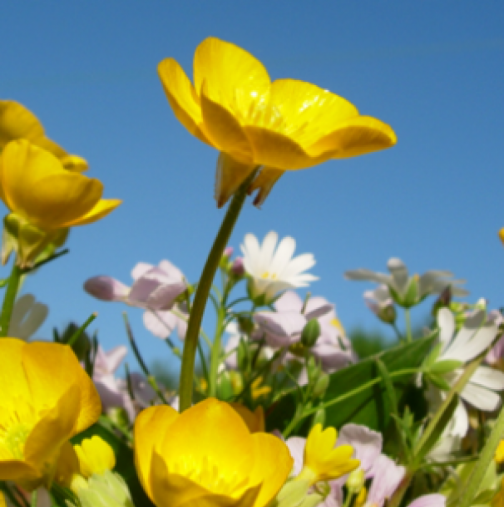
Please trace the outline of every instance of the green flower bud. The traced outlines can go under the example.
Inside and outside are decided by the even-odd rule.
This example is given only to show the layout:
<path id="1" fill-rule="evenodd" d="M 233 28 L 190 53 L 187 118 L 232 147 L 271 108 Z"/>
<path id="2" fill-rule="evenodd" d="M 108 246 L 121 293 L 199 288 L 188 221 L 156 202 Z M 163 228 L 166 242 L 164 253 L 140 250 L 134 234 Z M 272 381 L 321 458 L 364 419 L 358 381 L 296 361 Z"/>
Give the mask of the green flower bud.
<path id="1" fill-rule="evenodd" d="M 304 327 L 301 334 L 301 342 L 305 347 L 310 348 L 314 346 L 321 333 L 320 325 L 317 319 L 313 318 L 314 319 L 310 319 Z"/>

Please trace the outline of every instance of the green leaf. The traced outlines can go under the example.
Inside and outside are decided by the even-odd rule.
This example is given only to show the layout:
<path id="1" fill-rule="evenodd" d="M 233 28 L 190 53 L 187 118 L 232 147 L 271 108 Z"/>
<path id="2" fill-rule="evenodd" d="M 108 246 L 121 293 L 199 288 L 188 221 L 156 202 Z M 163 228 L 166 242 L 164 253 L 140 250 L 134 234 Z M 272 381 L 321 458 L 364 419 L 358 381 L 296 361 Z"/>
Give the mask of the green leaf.
<path id="1" fill-rule="evenodd" d="M 427 378 L 429 382 L 430 382 L 439 389 L 445 391 L 449 391 L 451 387 L 447 380 L 445 379 L 441 376 L 437 374 L 428 373 Z"/>
<path id="2" fill-rule="evenodd" d="M 409 387 L 413 372 L 406 372 L 402 375 L 394 374 L 404 370 L 411 370 L 419 367 L 432 346 L 436 334 L 426 337 L 407 344 L 401 344 L 375 356 L 349 366 L 330 375 L 330 382 L 323 400 L 326 407 L 326 424 L 338 428 L 349 422 L 365 425 L 372 429 L 383 432 L 388 426 L 391 415 L 391 406 L 374 357 L 379 357 L 386 368 L 392 380 L 397 399 L 400 404 Z M 296 411 L 296 398 L 293 391 L 289 391 L 271 408 L 267 423 L 268 429 L 284 429 L 292 419 Z M 330 402 L 344 397 L 340 402 L 327 406 Z M 298 433 L 304 434 L 309 428 L 305 426 Z"/>
<path id="3" fill-rule="evenodd" d="M 451 372 L 456 369 L 462 366 L 464 364 L 460 361 L 456 360 L 443 360 L 435 363 L 430 367 L 427 373 L 432 373 L 441 375 L 447 373 Z"/>

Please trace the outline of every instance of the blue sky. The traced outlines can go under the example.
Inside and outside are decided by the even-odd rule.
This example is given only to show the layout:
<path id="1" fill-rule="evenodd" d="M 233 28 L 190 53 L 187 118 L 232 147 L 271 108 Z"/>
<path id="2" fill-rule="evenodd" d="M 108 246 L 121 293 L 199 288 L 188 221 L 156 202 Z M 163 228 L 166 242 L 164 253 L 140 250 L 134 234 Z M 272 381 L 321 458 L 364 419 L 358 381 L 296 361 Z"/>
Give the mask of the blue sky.
<path id="1" fill-rule="evenodd" d="M 91 329 L 97 329 L 105 349 L 126 342 L 120 305 L 96 301 L 84 293 L 81 286 L 88 277 L 104 273 L 130 283 L 130 269 L 139 261 L 156 263 L 165 257 L 181 268 L 190 281 L 196 281 L 225 210 L 217 210 L 212 196 L 217 152 L 191 136 L 172 115 L 155 70 L 161 59 L 173 55 L 191 75 L 192 56 L 198 43 L 211 34 L 244 47 L 263 62 L 273 79 L 289 77 L 311 82 L 349 99 L 366 115 L 375 116 L 393 126 L 399 138 L 396 148 L 349 160 L 330 161 L 312 169 L 285 174 L 260 210 L 247 203 L 230 242 L 236 249 L 249 231 L 261 238 L 270 230 L 296 238 L 298 253 L 313 252 L 318 263 L 311 271 L 321 278 L 310 289 L 333 302 L 345 327 L 380 328 L 362 302 L 362 292 L 373 285 L 346 281 L 341 274 L 347 269 L 362 267 L 384 271 L 388 257 L 400 256 L 415 273 L 433 268 L 448 269 L 467 281 L 471 301 L 485 296 L 493 307 L 504 306 L 504 250 L 496 235 L 504 223 L 503 189 L 504 75 L 504 3 L 496 1 L 297 1 L 141 1 L 121 0 L 71 2 L 33 1 L 5 3 L 2 8 L 2 71 L 0 75 L 1 98 L 21 101 L 41 119 L 49 136 L 70 151 L 85 157 L 92 167 L 88 174 L 104 181 L 106 197 L 123 198 L 124 204 L 107 218 L 95 224 L 72 230 L 68 243 L 71 253 L 37 273 L 23 288 L 50 306 L 50 316 L 40 335 L 49 338 L 52 326 L 61 327 L 70 320 L 84 321 L 93 310 L 100 314 Z M 135 335 L 147 360 L 169 357 L 167 348 L 143 328 L 140 309 L 128 309 Z M 415 313 L 420 321 L 428 309 Z"/>

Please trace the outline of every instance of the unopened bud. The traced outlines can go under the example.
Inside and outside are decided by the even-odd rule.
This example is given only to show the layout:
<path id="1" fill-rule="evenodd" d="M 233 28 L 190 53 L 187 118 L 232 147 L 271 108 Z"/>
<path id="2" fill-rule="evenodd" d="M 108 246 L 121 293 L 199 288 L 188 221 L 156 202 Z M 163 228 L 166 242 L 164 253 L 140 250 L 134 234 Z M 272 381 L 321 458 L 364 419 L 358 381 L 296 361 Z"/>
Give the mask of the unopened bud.
<path id="1" fill-rule="evenodd" d="M 236 257 L 238 258 L 235 258 L 231 266 L 231 273 L 236 277 L 240 277 L 244 276 L 245 272 L 244 266 L 243 263 L 243 259 L 240 257 Z"/>
<path id="2" fill-rule="evenodd" d="M 394 324 L 397 316 L 395 306 L 392 304 L 381 307 L 377 314 L 378 318 L 383 322 L 389 324 Z"/>
<path id="3" fill-rule="evenodd" d="M 309 320 L 302 330 L 301 338 L 301 342 L 305 347 L 310 348 L 314 346 L 321 333 L 320 325 L 317 319 L 314 318 Z"/>
<path id="4" fill-rule="evenodd" d="M 354 494 L 359 494 L 363 487 L 365 482 L 365 475 L 363 469 L 359 467 L 351 472 L 348 477 L 346 484 L 349 493 Z"/>
<path id="5" fill-rule="evenodd" d="M 324 395 L 329 385 L 330 379 L 328 374 L 321 372 L 315 383 L 313 390 L 313 396 L 316 397 L 320 397 Z"/>

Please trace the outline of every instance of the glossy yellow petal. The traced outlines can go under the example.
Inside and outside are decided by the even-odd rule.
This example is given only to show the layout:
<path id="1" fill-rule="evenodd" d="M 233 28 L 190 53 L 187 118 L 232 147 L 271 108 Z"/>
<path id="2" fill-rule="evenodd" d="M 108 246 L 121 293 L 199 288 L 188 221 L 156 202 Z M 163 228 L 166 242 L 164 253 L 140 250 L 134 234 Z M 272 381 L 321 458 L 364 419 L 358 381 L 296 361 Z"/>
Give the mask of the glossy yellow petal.
<path id="1" fill-rule="evenodd" d="M 205 143 L 212 145 L 201 128 L 202 122 L 202 115 L 198 97 L 189 79 L 179 64 L 172 58 L 167 58 L 158 64 L 158 73 L 162 83 L 165 93 L 177 119 L 184 125 L 189 132 Z"/>
<path id="2" fill-rule="evenodd" d="M 0 477 L 6 481 L 13 481 L 17 483 L 23 480 L 31 481 L 39 479 L 39 473 L 29 464 L 23 461 L 12 459 L 8 460 L 0 459 Z"/>
<path id="3" fill-rule="evenodd" d="M 210 36 L 198 46 L 195 52 L 193 65 L 194 77 L 194 87 L 199 96 L 205 82 L 207 96 L 212 100 L 219 103 L 229 111 L 238 115 L 247 114 L 250 108 L 257 102 L 258 98 L 268 93 L 270 85 L 270 78 L 262 63 L 245 50 L 231 43 Z"/>
<path id="4" fill-rule="evenodd" d="M 278 169 L 271 167 L 263 167 L 259 175 L 254 180 L 248 190 L 249 195 L 253 193 L 255 190 L 260 189 L 253 202 L 254 205 L 260 207 L 268 196 L 274 185 L 285 172 L 285 170 Z"/>
<path id="5" fill-rule="evenodd" d="M 251 143 L 254 154 L 254 160 L 258 165 L 274 167 L 278 169 L 285 170 L 300 169 L 310 167 L 319 163 L 319 159 L 312 157 L 294 140 L 281 133 L 261 127 L 250 125 L 246 125 L 243 129 Z"/>
<path id="6" fill-rule="evenodd" d="M 229 404 L 242 418 L 246 424 L 248 428 L 251 433 L 261 432 L 265 432 L 265 425 L 264 410 L 262 406 L 258 406 L 254 412 L 253 412 L 245 406 L 238 402 L 234 402 Z"/>
<path id="7" fill-rule="evenodd" d="M 360 116 L 338 124 L 331 133 L 325 136 L 308 148 L 308 153 L 314 157 L 340 158 L 344 158 L 356 156 L 388 148 L 392 146 L 397 142 L 397 138 L 392 128 L 388 125 L 375 118 L 364 116 Z"/>
<path id="8" fill-rule="evenodd" d="M 61 395 L 57 401 L 50 406 L 32 429 L 26 441 L 24 449 L 24 459 L 34 467 L 39 466 L 41 478 L 51 470 L 50 464 L 54 470 L 55 469 L 62 445 L 74 435 L 75 415 L 79 409 L 79 388 L 75 385 L 70 385 L 66 391 Z"/>
<path id="9" fill-rule="evenodd" d="M 20 400 L 32 400 L 32 393 L 24 372 L 22 364 L 22 352 L 26 345 L 24 341 L 14 338 L 2 338 L 0 341 L 0 357 L 2 361 L 0 371 L 0 391 L 2 394 L 0 397 L 0 426 L 5 426 L 5 420 L 10 417 L 10 413 L 16 408 Z"/>
<path id="10" fill-rule="evenodd" d="M 215 399 L 209 398 L 195 405 L 181 414 L 171 425 L 158 449 L 165 458 L 168 468 L 179 467 L 190 455 L 195 462 L 202 462 L 206 459 L 212 459 L 210 464 L 216 468 L 222 476 L 243 476 L 250 466 L 253 449 L 249 431 L 244 421 L 228 404 Z"/>
<path id="11" fill-rule="evenodd" d="M 213 146 L 220 150 L 228 153 L 232 157 L 244 164 L 253 165 L 253 154 L 251 145 L 240 124 L 237 120 L 227 109 L 217 102 L 212 100 L 206 93 L 208 87 L 204 86 L 201 95 L 201 106 L 203 118 L 211 141 Z"/>
<path id="12" fill-rule="evenodd" d="M 54 475 L 54 481 L 61 485 L 69 488 L 72 481 L 72 477 L 80 471 L 79 461 L 74 447 L 69 440 L 62 445 L 56 468 Z"/>
<path id="13" fill-rule="evenodd" d="M 344 445 L 335 447 L 337 436 L 336 430 L 332 427 L 322 430 L 322 424 L 317 424 L 311 429 L 306 441 L 304 453 L 304 468 L 298 478 L 302 478 L 305 474 L 312 484 L 316 482 L 335 479 L 353 470 L 359 466 L 360 461 L 352 458 L 354 450 L 350 445 Z"/>
<path id="14" fill-rule="evenodd" d="M 179 417 L 179 413 L 170 406 L 161 405 L 150 407 L 142 411 L 136 418 L 134 427 L 135 449 L 135 465 L 141 483 L 148 496 L 152 499 L 151 478 L 151 469 L 154 446 L 163 440 L 166 431 L 168 431 L 172 423 Z"/>
<path id="15" fill-rule="evenodd" d="M 13 211 L 24 217 L 35 226 L 48 230 L 62 227 L 89 212 L 100 199 L 103 189 L 102 183 L 98 180 L 88 178 L 78 173 L 70 172 L 64 169 L 59 160 L 50 153 L 35 146 L 24 140 L 17 140 L 10 143 L 4 148 L 0 161 L 0 183 L 3 187 L 3 196 L 5 204 Z"/>
<path id="16" fill-rule="evenodd" d="M 68 227 L 84 225 L 95 222 L 99 220 L 107 215 L 119 206 L 123 201 L 119 199 L 100 199 L 92 209 L 87 213 L 81 217 L 63 224 L 59 227 Z"/>
<path id="17" fill-rule="evenodd" d="M 76 155 L 66 155 L 60 158 L 60 159 L 63 166 L 66 170 L 78 172 L 83 172 L 88 169 L 88 165 L 87 161 L 83 158 Z"/>
<path id="18" fill-rule="evenodd" d="M 273 435 L 262 433 L 254 433 L 252 436 L 254 443 L 256 460 L 253 469 L 250 474 L 250 481 L 254 483 L 258 481 L 262 482 L 261 490 L 254 503 L 254 507 L 260 507 L 267 506 L 280 490 L 285 483 L 292 469 L 294 462 L 286 445 L 281 439 Z"/>
<path id="19" fill-rule="evenodd" d="M 217 165 L 215 183 L 215 198 L 220 209 L 227 201 L 254 170 L 255 166 L 240 163 L 222 151 L 219 155 Z"/>
<path id="20" fill-rule="evenodd" d="M 104 474 L 107 470 L 111 470 L 115 467 L 116 461 L 114 452 L 110 445 L 100 437 L 95 435 L 90 438 L 83 439 L 80 445 L 75 445 L 75 451 L 78 457 L 80 468 L 80 473 L 87 478 L 95 474 Z"/>
<path id="21" fill-rule="evenodd" d="M 251 507 L 260 490 L 260 484 L 244 489 L 237 495 L 230 491 L 226 494 L 212 491 L 211 488 L 217 486 L 216 481 L 217 477 L 213 476 L 214 484 L 210 480 L 207 487 L 184 475 L 170 472 L 166 466 L 164 457 L 155 452 L 153 456 L 151 477 L 152 499 L 157 507 L 189 507 L 193 506 L 204 507 Z"/>
<path id="22" fill-rule="evenodd" d="M 22 138 L 34 141 L 44 138 L 44 129 L 42 125 L 34 114 L 22 105 L 14 101 L 6 100 L 8 101 L 0 101 L 0 150 L 9 142 L 16 139 Z"/>
<path id="23" fill-rule="evenodd" d="M 324 136 L 332 132 L 338 123 L 358 116 L 358 109 L 347 100 L 317 86 L 307 82 L 290 79 L 282 79 L 272 83 L 270 98 L 271 105 L 277 108 L 282 118 L 282 122 L 278 124 L 277 129 L 280 133 L 286 135 L 306 149 Z"/>

